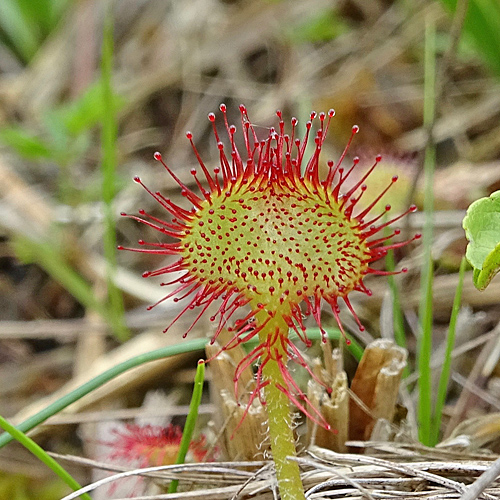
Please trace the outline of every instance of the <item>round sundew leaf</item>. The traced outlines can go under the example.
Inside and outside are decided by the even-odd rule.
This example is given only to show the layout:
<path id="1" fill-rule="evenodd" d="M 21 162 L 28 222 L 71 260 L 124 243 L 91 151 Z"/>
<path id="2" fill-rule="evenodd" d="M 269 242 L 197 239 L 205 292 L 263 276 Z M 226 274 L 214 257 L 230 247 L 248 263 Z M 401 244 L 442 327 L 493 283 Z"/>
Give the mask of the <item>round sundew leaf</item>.
<path id="1" fill-rule="evenodd" d="M 479 290 L 483 290 L 487 287 L 491 280 L 500 270 L 500 191 L 497 191 L 487 198 L 480 199 L 471 204 L 463 221 L 463 226 L 469 243 L 467 247 L 466 256 L 468 260 L 474 269 L 473 279 L 475 285 Z"/>

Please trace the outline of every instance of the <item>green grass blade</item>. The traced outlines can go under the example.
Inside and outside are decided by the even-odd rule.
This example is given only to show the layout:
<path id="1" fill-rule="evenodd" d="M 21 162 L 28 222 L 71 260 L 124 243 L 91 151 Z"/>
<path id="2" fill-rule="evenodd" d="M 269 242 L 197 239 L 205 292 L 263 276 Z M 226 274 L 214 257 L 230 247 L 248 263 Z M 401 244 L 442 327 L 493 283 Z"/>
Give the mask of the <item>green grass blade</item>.
<path id="1" fill-rule="evenodd" d="M 202 396 L 205 370 L 205 362 L 201 359 L 198 364 L 194 382 L 194 386 L 188 414 L 181 441 L 177 458 L 175 464 L 184 464 L 187 453 L 192 439 L 198 415 L 198 411 Z M 169 486 L 168 493 L 177 493 L 178 480 L 172 480 Z"/>
<path id="2" fill-rule="evenodd" d="M 165 347 L 136 356 L 109 369 L 62 397 L 39 412 L 21 423 L 16 428 L 20 431 L 26 433 L 52 416 L 61 411 L 68 406 L 124 372 L 148 362 L 157 360 L 176 355 L 204 349 L 207 341 L 204 337 L 180 344 Z M 5 433 L 0 436 L 0 449 L 13 440 L 12 435 Z"/>
<path id="3" fill-rule="evenodd" d="M 54 402 L 28 419 L 19 424 L 16 428 L 20 431 L 25 433 L 31 430 L 70 405 L 124 372 L 148 362 L 157 360 L 176 355 L 204 349 L 208 339 L 203 338 L 199 338 L 180 344 L 165 347 L 136 356 L 109 369 Z M 363 350 L 361 346 L 351 339 L 351 343 L 348 347 L 358 360 L 362 357 Z M 12 436 L 7 433 L 5 433 L 0 436 L 0 449 L 13 440 Z M 319 328 L 313 331 L 315 329 L 308 329 L 308 335 L 312 340 L 321 338 Z M 341 335 L 339 331 L 334 329 L 329 329 L 328 334 L 330 338 L 340 338 Z"/>
<path id="4" fill-rule="evenodd" d="M 428 445 L 430 440 L 432 409 L 432 384 L 430 363 L 432 351 L 432 342 L 433 312 L 432 301 L 433 267 L 431 251 L 432 247 L 433 227 L 434 196 L 433 192 L 435 159 L 435 147 L 430 140 L 425 152 L 424 172 L 425 176 L 425 187 L 424 202 L 425 222 L 423 230 L 423 245 L 424 251 L 421 277 L 419 315 L 421 329 L 417 348 L 419 377 L 418 382 L 419 397 L 418 402 L 418 415 L 419 439 L 423 444 Z M 424 127 L 429 133 L 434 122 L 435 110 L 436 66 L 435 62 L 436 44 L 436 32 L 434 21 L 429 19 L 426 24 L 425 39 L 425 68 L 424 91 Z"/>
<path id="5" fill-rule="evenodd" d="M 20 10 L 23 14 L 23 16 L 27 21 L 33 32 L 37 35 L 37 39 L 41 41 L 44 35 L 48 34 L 53 26 L 51 19 L 51 11 L 50 4 L 51 0 L 39 0 L 35 1 L 29 0 L 16 0 L 16 2 L 19 6 Z"/>
<path id="6" fill-rule="evenodd" d="M 101 135 L 102 159 L 102 195 L 105 208 L 104 253 L 107 265 L 107 286 L 110 317 L 113 323 L 113 331 L 118 340 L 125 341 L 130 337 L 130 333 L 126 327 L 124 320 L 124 306 L 122 293 L 114 283 L 113 277 L 116 272 L 116 246 L 117 248 L 113 203 L 116 191 L 117 181 L 116 176 L 117 154 L 117 119 L 115 111 L 112 83 L 113 55 L 113 20 L 111 8 L 111 2 L 105 18 L 101 62 L 101 73 L 103 108 Z"/>
<path id="7" fill-rule="evenodd" d="M 70 2 L 70 0 L 0 0 L 0 36 L 2 39 L 6 38 L 17 54 L 25 62 L 29 62 L 36 54 L 45 39 L 53 31 Z"/>
<path id="8" fill-rule="evenodd" d="M 75 491 L 81 489 L 81 485 L 56 461 L 51 457 L 36 443 L 30 438 L 20 431 L 1 416 L 0 417 L 0 427 L 14 439 L 18 441 L 22 445 L 57 475 L 71 488 Z M 92 500 L 88 494 L 83 494 L 79 496 L 86 500 Z"/>
<path id="9" fill-rule="evenodd" d="M 0 0 L 0 28 L 8 37 L 17 53 L 27 62 L 33 57 L 38 48 L 40 34 L 23 10 L 22 5 L 18 0 Z"/>
<path id="10" fill-rule="evenodd" d="M 447 339 L 446 351 L 439 381 L 438 389 L 433 418 L 431 440 L 431 445 L 434 446 L 438 443 L 442 417 L 442 413 L 445 403 L 451 369 L 452 353 L 455 343 L 456 325 L 461 303 L 464 276 L 467 262 L 465 257 L 463 257 L 460 265 L 459 274 L 459 278 L 455 295 L 450 320 Z"/>
<path id="11" fill-rule="evenodd" d="M 464 30 L 468 39 L 472 41 L 478 53 L 494 73 L 500 77 L 500 2 L 497 0 L 469 0 L 467 14 L 464 23 Z M 457 6 L 457 0 L 441 0 L 446 7 L 454 13 Z"/>
<path id="12" fill-rule="evenodd" d="M 427 259 L 424 264 L 421 292 L 423 300 L 421 301 L 419 314 L 420 318 L 421 331 L 418 346 L 418 370 L 419 374 L 418 383 L 418 414 L 419 436 L 420 441 L 425 445 L 429 445 L 430 441 L 432 406 L 432 380 L 430 367 L 432 351 L 433 315 L 432 295 L 433 277 L 432 260 Z"/>

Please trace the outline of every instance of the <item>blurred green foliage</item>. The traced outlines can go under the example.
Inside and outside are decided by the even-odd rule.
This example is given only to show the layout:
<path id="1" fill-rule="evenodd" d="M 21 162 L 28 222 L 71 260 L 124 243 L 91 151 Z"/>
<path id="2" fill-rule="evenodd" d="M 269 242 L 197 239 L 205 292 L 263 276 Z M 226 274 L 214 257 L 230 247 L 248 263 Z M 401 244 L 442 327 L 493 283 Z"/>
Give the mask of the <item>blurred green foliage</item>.
<path id="1" fill-rule="evenodd" d="M 124 97 L 112 92 L 110 97 L 111 105 L 105 104 L 103 88 L 101 78 L 75 100 L 47 110 L 42 117 L 42 122 L 37 130 L 31 130 L 19 125 L 10 125 L 0 128 L 0 142 L 10 147 L 22 158 L 42 163 L 49 162 L 58 166 L 60 175 L 59 182 L 59 200 L 64 203 L 75 204 L 81 201 L 82 185 L 73 186 L 68 169 L 76 162 L 80 161 L 92 144 L 95 127 L 104 121 L 105 117 L 109 114 L 109 106 L 116 113 L 123 108 L 126 102 Z M 94 190 L 92 199 L 100 199 L 100 192 Z"/>
<path id="2" fill-rule="evenodd" d="M 125 105 L 126 99 L 114 92 L 111 82 L 112 76 L 112 51 L 107 50 L 107 71 L 102 71 L 101 76 L 84 92 L 76 99 L 45 110 L 41 117 L 37 130 L 18 125 L 8 125 L 0 128 L 0 142 L 14 150 L 18 156 L 42 166 L 52 165 L 58 167 L 56 199 L 65 205 L 75 206 L 86 201 L 102 201 L 106 204 L 105 216 L 106 222 L 104 242 L 108 279 L 109 296 L 107 303 L 101 303 L 95 298 L 93 288 L 69 263 L 67 250 L 63 247 L 58 248 L 53 244 L 61 239 L 56 226 L 49 241 L 39 241 L 16 234 L 12 239 L 14 251 L 20 260 L 26 263 L 36 263 L 58 282 L 84 306 L 98 312 L 108 321 L 115 336 L 122 341 L 129 337 L 123 322 L 123 307 L 121 293 L 113 284 L 111 277 L 116 264 L 116 243 L 114 234 L 115 216 L 112 205 L 114 195 L 119 189 L 120 179 L 116 172 L 117 153 L 116 144 L 117 114 Z M 96 131 L 99 127 L 102 131 L 102 160 L 94 178 L 82 185 L 81 179 L 74 179 L 74 165 L 82 161 L 96 139 Z M 112 30 L 108 38 L 108 45 L 112 46 Z M 112 134 L 103 132 L 111 130 Z"/>
<path id="3" fill-rule="evenodd" d="M 292 43 L 298 44 L 306 42 L 326 42 L 335 39 L 340 35 L 349 31 L 349 25 L 345 20 L 332 9 L 328 9 L 321 12 L 315 12 L 309 17 L 305 19 L 299 24 L 288 27 L 285 31 L 286 36 L 288 41 Z"/>
<path id="4" fill-rule="evenodd" d="M 27 63 L 35 56 L 39 47 L 55 28 L 63 15 L 68 5 L 72 3 L 71 0 L 0 0 L 0 39 L 22 62 Z"/>
<path id="5" fill-rule="evenodd" d="M 467 13 L 464 24 L 464 30 L 465 38 L 473 44 L 477 52 L 490 69 L 496 76 L 500 77 L 500 2 L 497 0 L 469 0 Z M 455 12 L 458 0 L 440 0 L 451 12 Z"/>
<path id="6" fill-rule="evenodd" d="M 21 474 L 8 474 L 0 472 L 0 500 L 58 500 L 70 491 L 68 487 L 59 479 L 42 481 L 39 479 L 29 478 Z"/>

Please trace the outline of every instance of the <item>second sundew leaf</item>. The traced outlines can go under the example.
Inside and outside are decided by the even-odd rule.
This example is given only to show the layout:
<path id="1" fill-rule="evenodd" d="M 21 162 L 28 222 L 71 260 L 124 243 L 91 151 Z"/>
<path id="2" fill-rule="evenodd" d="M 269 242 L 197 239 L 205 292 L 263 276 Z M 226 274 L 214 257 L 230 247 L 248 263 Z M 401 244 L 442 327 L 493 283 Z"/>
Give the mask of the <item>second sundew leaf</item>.
<path id="1" fill-rule="evenodd" d="M 484 290 L 493 278 L 500 270 L 500 191 L 497 191 L 489 197 L 480 199 L 471 204 L 463 221 L 463 226 L 469 243 L 467 247 L 466 255 L 467 259 L 474 269 L 474 273 L 473 277 L 475 286 L 480 290 Z"/>

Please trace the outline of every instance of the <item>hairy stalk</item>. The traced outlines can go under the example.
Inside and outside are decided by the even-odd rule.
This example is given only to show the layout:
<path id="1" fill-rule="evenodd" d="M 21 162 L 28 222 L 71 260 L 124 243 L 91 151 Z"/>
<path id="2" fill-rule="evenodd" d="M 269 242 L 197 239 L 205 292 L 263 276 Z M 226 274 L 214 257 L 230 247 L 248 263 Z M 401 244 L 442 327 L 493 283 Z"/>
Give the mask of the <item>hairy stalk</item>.
<path id="1" fill-rule="evenodd" d="M 298 463 L 294 461 L 287 459 L 287 457 L 296 455 L 289 400 L 287 396 L 272 383 L 264 388 L 266 398 L 269 426 L 269 432 L 272 452 L 275 465 L 277 481 L 282 500 L 300 500 L 305 498 L 299 470 Z M 271 362 L 265 367 L 269 377 L 281 377 L 278 367 L 276 362 Z"/>
<path id="2" fill-rule="evenodd" d="M 272 382 L 264 387 L 264 393 L 268 417 L 269 434 L 278 485 L 282 500 L 300 500 L 305 499 L 298 463 L 286 458 L 290 456 L 296 456 L 295 440 L 292 425 L 292 417 L 290 409 L 290 399 L 278 386 L 285 388 L 287 384 L 284 379 L 276 359 L 271 358 L 265 364 L 262 371 L 265 381 Z M 276 342 L 270 346 L 270 352 L 274 351 L 277 356 L 282 356 L 285 360 L 289 358 L 275 332 L 280 332 L 287 337 L 288 325 L 279 312 L 274 317 L 259 334 L 261 342 L 265 342 L 272 337 L 277 337 Z M 257 315 L 267 319 L 267 313 L 261 313 Z M 261 319 L 257 316 L 257 322 Z"/>

